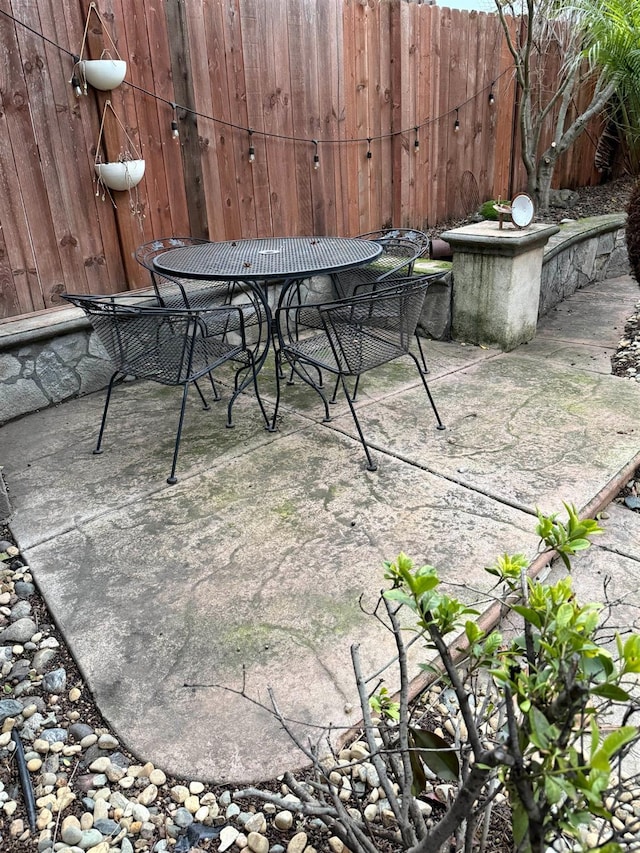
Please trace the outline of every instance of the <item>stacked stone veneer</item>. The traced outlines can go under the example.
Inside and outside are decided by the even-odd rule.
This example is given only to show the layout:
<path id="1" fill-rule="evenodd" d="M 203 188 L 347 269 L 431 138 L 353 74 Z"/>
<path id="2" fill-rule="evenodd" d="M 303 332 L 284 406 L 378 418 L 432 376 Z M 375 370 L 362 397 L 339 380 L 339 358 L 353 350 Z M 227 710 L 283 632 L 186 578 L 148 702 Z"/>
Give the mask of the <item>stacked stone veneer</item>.
<path id="1" fill-rule="evenodd" d="M 0 423 L 85 393 L 105 387 L 113 371 L 113 366 L 79 308 L 67 308 L 49 314 L 0 325 Z"/>
<path id="2" fill-rule="evenodd" d="M 551 237 L 545 248 L 540 289 L 539 316 L 543 315 L 565 298 L 589 283 L 628 274 L 630 269 L 625 243 L 624 226 L 626 218 L 624 214 L 613 214 L 579 220 L 561 225 L 559 233 Z"/>
<path id="3" fill-rule="evenodd" d="M 27 318 L 0 323 L 0 424 L 25 414 L 105 387 L 114 368 L 81 311 L 75 308 L 64 308 Z M 624 240 L 624 214 L 584 219 L 561 227 L 560 233 L 551 238 L 545 250 L 542 274 L 539 315 L 543 314 L 576 290 L 591 281 L 609 278 L 628 273 L 629 267 Z M 443 276 L 430 287 L 420 325 L 429 337 L 448 340 L 451 320 L 451 298 L 453 283 L 444 263 L 438 261 L 437 268 Z M 319 277 L 311 282 L 312 297 L 326 298 L 328 281 Z"/>

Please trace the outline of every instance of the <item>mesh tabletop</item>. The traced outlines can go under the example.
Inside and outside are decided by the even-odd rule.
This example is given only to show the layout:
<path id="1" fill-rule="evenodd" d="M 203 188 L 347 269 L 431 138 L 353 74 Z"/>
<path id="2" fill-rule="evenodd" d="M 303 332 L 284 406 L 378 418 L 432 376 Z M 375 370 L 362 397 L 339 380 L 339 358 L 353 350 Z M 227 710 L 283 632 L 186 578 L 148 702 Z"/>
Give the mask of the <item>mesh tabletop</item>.
<path id="1" fill-rule="evenodd" d="M 382 247 L 378 243 L 356 238 L 310 237 L 290 238 L 271 238 L 205 243 L 172 249 L 154 258 L 154 265 L 161 273 L 188 278 L 206 278 L 247 280 L 288 279 L 302 278 L 321 273 L 328 273 L 359 266 L 373 260 L 380 254 Z"/>

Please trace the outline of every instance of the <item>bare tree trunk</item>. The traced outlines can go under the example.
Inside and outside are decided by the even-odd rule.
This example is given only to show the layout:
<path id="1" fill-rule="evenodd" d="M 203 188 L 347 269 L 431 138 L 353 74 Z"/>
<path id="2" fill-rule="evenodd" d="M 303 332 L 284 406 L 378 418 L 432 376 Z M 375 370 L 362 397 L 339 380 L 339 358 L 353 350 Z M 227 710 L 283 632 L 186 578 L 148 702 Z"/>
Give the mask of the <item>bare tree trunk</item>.
<path id="1" fill-rule="evenodd" d="M 535 186 L 532 194 L 534 199 L 537 210 L 546 211 L 549 207 L 550 192 L 555 166 L 556 158 L 551 156 L 544 155 L 538 162 L 537 172 L 535 176 Z"/>
<path id="2" fill-rule="evenodd" d="M 519 122 L 521 141 L 521 157 L 527 176 L 527 190 L 534 199 L 538 210 L 548 210 L 551 185 L 557 160 L 584 131 L 589 120 L 605 108 L 616 88 L 601 72 L 597 77 L 591 102 L 581 114 L 572 119 L 568 119 L 575 94 L 597 71 L 594 64 L 587 64 L 582 52 L 583 44 L 579 19 L 575 18 L 557 19 L 557 7 L 552 0 L 527 0 L 519 25 L 514 28 L 501 0 L 495 0 L 497 11 L 509 51 L 513 58 L 517 83 L 520 89 Z M 566 60 L 557 86 L 553 92 L 543 92 L 540 82 L 545 65 L 545 57 L 550 46 L 557 47 Z M 540 142 L 549 121 L 554 121 L 551 145 L 543 152 L 539 151 Z M 509 5 L 509 9 L 513 15 L 514 8 Z"/>

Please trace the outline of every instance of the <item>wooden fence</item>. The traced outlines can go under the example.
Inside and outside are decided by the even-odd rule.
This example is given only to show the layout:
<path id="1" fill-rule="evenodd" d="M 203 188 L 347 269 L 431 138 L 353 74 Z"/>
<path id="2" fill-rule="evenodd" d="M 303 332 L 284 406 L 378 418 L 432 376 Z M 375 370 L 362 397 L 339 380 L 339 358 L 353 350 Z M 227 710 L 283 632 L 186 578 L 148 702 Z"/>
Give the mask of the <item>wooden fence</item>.
<path id="1" fill-rule="evenodd" d="M 353 235 L 389 224 L 422 228 L 468 213 L 487 198 L 508 197 L 524 185 L 514 126 L 515 90 L 510 57 L 496 16 L 393 0 L 101 0 L 89 20 L 84 58 L 98 58 L 112 36 L 120 56 L 128 62 L 126 81 L 110 94 L 92 90 L 76 99 L 70 82 L 90 7 L 85 0 L 0 0 L 0 42 L 4 59 L 0 73 L 0 319 L 59 306 L 60 291 L 107 293 L 148 284 L 147 276 L 131 256 L 137 244 L 156 237 L 191 234 L 218 240 L 271 235 Z M 96 145 L 104 114 L 103 159 L 115 159 L 133 146 L 146 161 L 146 176 L 135 190 L 103 198 L 94 180 Z M 559 164 L 558 179 L 564 187 L 597 182 L 593 166 L 593 140 L 587 136 Z M 178 122 L 179 139 L 172 138 L 171 121 Z"/>

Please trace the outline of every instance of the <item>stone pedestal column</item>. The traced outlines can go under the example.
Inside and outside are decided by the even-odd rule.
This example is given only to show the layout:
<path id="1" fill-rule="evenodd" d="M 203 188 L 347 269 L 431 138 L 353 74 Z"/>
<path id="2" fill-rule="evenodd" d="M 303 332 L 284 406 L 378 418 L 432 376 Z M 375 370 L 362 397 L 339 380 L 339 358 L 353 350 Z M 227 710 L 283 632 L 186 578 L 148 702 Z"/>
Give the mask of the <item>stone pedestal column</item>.
<path id="1" fill-rule="evenodd" d="M 506 352 L 535 337 L 538 314 L 541 273 L 544 247 L 551 236 L 560 230 L 557 225 L 533 224 L 520 230 L 507 223 L 500 229 L 497 222 L 485 221 L 444 232 L 441 236 L 453 249 L 453 272 L 452 339 L 483 345 L 498 345 Z"/>

